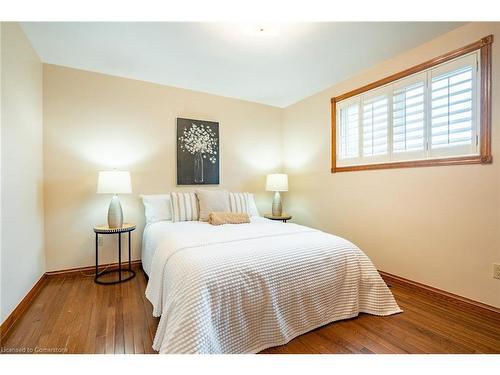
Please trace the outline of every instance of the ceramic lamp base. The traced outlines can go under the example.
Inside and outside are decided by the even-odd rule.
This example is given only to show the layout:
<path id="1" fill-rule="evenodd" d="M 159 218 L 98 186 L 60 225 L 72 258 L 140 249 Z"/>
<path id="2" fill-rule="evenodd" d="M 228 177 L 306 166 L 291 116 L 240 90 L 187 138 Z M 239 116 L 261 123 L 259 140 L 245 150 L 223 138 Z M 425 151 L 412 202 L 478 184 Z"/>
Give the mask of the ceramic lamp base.
<path id="1" fill-rule="evenodd" d="M 110 203 L 108 210 L 108 224 L 109 228 L 121 228 L 123 225 L 123 213 L 122 209 L 121 204 L 117 195 L 114 195 Z"/>
<path id="2" fill-rule="evenodd" d="M 281 197 L 279 192 L 275 192 L 274 201 L 273 199 L 272 208 L 272 215 L 275 216 L 281 216 L 282 214 L 282 208 Z"/>

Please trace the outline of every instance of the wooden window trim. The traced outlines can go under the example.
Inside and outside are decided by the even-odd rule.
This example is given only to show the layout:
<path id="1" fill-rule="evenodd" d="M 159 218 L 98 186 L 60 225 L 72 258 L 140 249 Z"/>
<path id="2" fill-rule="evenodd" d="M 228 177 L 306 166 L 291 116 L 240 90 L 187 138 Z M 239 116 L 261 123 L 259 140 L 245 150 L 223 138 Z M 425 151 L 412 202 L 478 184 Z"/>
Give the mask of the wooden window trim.
<path id="1" fill-rule="evenodd" d="M 379 80 L 331 99 L 331 165 L 331 173 L 339 172 L 384 169 L 433 166 L 474 164 L 487 164 L 492 163 L 491 144 L 491 69 L 491 46 L 493 42 L 493 35 L 489 35 L 478 41 L 402 71 Z M 420 160 L 359 165 L 340 167 L 336 166 L 336 103 L 346 99 L 425 70 L 477 50 L 480 51 L 480 126 L 480 155 Z"/>

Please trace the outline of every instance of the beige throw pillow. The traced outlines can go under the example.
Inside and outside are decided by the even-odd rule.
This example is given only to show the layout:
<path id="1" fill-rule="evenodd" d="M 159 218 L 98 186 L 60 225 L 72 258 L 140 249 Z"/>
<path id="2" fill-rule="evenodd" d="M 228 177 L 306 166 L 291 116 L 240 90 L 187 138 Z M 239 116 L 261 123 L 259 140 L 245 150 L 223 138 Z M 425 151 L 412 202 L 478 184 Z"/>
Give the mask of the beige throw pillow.
<path id="1" fill-rule="evenodd" d="M 248 214 L 244 213 L 222 212 L 210 212 L 208 219 L 208 223 L 214 225 L 233 224 L 237 224 L 250 223 L 250 219 Z"/>
<path id="2" fill-rule="evenodd" d="M 230 212 L 229 199 L 229 193 L 225 190 L 207 190 L 196 190 L 196 194 L 198 198 L 200 214 L 200 221 L 208 221 L 208 215 L 212 212 Z"/>

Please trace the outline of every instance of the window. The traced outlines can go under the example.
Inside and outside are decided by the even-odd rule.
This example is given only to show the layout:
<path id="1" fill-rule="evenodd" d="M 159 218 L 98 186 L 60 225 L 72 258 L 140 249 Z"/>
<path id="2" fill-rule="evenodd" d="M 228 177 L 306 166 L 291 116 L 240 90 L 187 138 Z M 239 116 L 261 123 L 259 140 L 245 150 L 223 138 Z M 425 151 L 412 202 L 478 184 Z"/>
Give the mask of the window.
<path id="1" fill-rule="evenodd" d="M 490 122 L 491 92 L 491 45 L 493 37 L 489 36 L 475 43 L 338 97 L 332 98 L 332 172 L 355 170 L 438 165 L 485 163 L 491 163 L 491 127 Z"/>

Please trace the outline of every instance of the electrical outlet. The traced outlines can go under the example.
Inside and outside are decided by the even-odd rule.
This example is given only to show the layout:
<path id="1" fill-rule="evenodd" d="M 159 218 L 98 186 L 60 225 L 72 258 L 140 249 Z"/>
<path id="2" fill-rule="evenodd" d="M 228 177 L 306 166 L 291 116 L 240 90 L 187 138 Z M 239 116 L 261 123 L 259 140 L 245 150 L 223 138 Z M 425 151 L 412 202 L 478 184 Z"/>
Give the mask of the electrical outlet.
<path id="1" fill-rule="evenodd" d="M 493 266 L 493 277 L 497 279 L 500 279 L 500 263 L 494 263 Z"/>
<path id="2" fill-rule="evenodd" d="M 98 246 L 101 247 L 103 246 L 103 238 L 104 237 L 100 236 L 98 238 Z"/>

